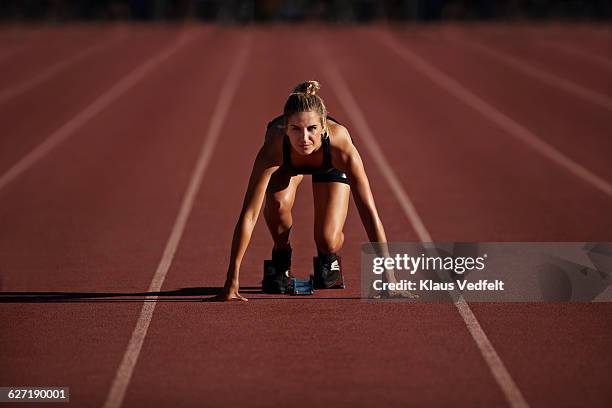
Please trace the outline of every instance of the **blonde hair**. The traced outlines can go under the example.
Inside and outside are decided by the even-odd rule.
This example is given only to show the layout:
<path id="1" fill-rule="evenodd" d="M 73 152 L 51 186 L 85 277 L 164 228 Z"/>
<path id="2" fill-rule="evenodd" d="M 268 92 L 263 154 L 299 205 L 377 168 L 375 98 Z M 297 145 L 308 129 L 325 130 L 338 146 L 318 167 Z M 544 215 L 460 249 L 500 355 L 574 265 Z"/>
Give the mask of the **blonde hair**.
<path id="1" fill-rule="evenodd" d="M 297 85 L 289 96 L 285 104 L 283 113 L 284 115 L 285 125 L 290 116 L 295 113 L 312 111 L 318 113 L 321 117 L 321 122 L 324 126 L 327 116 L 327 111 L 324 103 L 321 97 L 317 95 L 317 93 L 321 87 L 318 81 L 311 80 L 303 82 Z"/>

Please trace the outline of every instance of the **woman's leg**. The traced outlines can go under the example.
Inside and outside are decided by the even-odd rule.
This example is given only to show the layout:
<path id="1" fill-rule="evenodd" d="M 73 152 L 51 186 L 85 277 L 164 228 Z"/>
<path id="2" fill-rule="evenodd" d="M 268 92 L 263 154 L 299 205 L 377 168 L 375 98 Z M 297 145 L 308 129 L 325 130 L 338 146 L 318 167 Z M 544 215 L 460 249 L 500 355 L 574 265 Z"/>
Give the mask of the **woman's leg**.
<path id="1" fill-rule="evenodd" d="M 303 178 L 303 175 L 291 176 L 278 170 L 271 178 L 266 194 L 264 209 L 264 215 L 267 226 L 271 234 L 276 249 L 286 249 L 290 248 L 289 237 L 292 225 L 292 216 L 291 212 L 296 196 L 297 187 Z"/>
<path id="2" fill-rule="evenodd" d="M 314 205 L 315 209 L 314 236 L 318 251 L 327 254 L 336 252 L 342 247 L 344 240 L 343 228 L 347 216 L 350 193 L 350 185 L 338 182 L 315 182 L 313 186 Z"/>
<path id="3" fill-rule="evenodd" d="M 292 217 L 291 212 L 295 199 L 297 187 L 304 176 L 291 176 L 279 170 L 272 175 L 266 193 L 264 211 L 265 220 L 275 245 L 272 250 L 271 268 L 267 267 L 264 261 L 264 277 L 262 283 L 262 289 L 264 293 L 286 293 L 290 281 L 291 255 L 292 251 L 289 241 L 289 236 L 292 225 Z"/>

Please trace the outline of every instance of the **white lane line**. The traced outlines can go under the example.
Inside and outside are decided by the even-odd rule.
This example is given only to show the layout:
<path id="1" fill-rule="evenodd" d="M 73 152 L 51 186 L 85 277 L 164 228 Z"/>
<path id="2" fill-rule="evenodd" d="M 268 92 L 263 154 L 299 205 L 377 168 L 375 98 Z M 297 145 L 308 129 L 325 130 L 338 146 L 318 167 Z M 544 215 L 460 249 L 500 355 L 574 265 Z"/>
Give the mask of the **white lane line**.
<path id="1" fill-rule="evenodd" d="M 321 48 L 316 50 L 319 55 L 321 61 L 327 61 L 322 66 L 327 80 L 344 109 L 348 114 L 354 124 L 359 130 L 360 140 L 370 152 L 374 160 L 396 197 L 409 221 L 423 243 L 433 242 L 431 236 L 417 212 L 402 184 L 389 164 L 376 139 L 348 85 L 333 63 L 333 58 L 329 58 L 327 53 Z M 486 363 L 510 406 L 514 408 L 525 408 L 529 406 L 527 402 L 482 328 L 472 310 L 456 290 L 449 293 L 453 301 Z"/>
<path id="2" fill-rule="evenodd" d="M 371 154 L 385 179 L 389 184 L 391 188 L 418 236 L 420 241 L 425 242 L 432 242 L 432 239 L 422 220 L 419 215 L 415 206 L 402 186 L 402 184 L 389 164 L 375 138 L 362 112 L 344 80 L 340 75 L 335 67 L 332 68 L 330 63 L 322 64 L 326 68 L 325 73 L 329 78 L 330 85 L 339 98 L 340 102 L 344 109 L 351 117 L 351 119 L 358 131 L 359 142 L 364 144 Z M 322 59 L 325 61 L 332 61 L 327 59 Z"/>
<path id="3" fill-rule="evenodd" d="M 543 70 L 518 58 L 494 49 L 481 43 L 470 41 L 463 39 L 453 38 L 451 41 L 465 45 L 489 56 L 508 65 L 526 75 L 536 79 L 552 87 L 558 88 L 584 100 L 592 103 L 608 110 L 612 110 L 612 97 L 588 88 L 574 82 L 570 80 Z"/>
<path id="4" fill-rule="evenodd" d="M 93 45 L 80 52 L 49 66 L 41 72 L 30 78 L 12 86 L 4 89 L 0 93 L 0 105 L 4 104 L 11 99 L 28 91 L 55 76 L 74 64 L 90 55 L 95 53 L 109 46 L 125 36 L 125 32 L 122 30 L 117 32 L 112 37 L 101 42 Z"/>
<path id="5" fill-rule="evenodd" d="M 137 67 L 64 124 L 52 133 L 42 142 L 16 163 L 0 177 L 0 191 L 19 176 L 30 168 L 90 120 L 116 100 L 163 62 L 176 52 L 195 36 L 192 32 L 182 32 L 176 41 Z"/>
<path id="6" fill-rule="evenodd" d="M 591 61 L 596 63 L 608 69 L 608 70 L 612 70 L 612 59 L 607 58 L 607 57 L 590 52 L 571 46 L 567 44 L 560 44 L 556 42 L 550 41 L 541 41 L 536 44 L 543 47 L 552 48 L 568 54 L 577 56 L 585 60 Z"/>
<path id="7" fill-rule="evenodd" d="M 223 85 L 203 144 L 187 189 L 183 197 L 182 203 L 171 233 L 152 281 L 148 289 L 149 292 L 159 292 L 161 288 L 173 259 L 181 238 L 204 174 L 230 108 L 235 94 L 245 69 L 251 41 L 249 36 L 243 42 L 241 48 Z M 122 404 L 152 318 L 158 296 L 147 296 L 123 358 L 118 369 L 105 403 L 103 408 L 119 408 Z"/>
<path id="8" fill-rule="evenodd" d="M 510 135 L 520 140 L 545 157 L 607 195 L 612 197 L 612 184 L 565 155 L 554 147 L 543 140 L 524 126 L 509 117 L 470 91 L 458 82 L 438 69 L 434 66 L 402 45 L 390 34 L 386 32 L 378 32 L 380 41 L 418 72 L 427 77 L 433 82 L 472 108 L 504 130 Z"/>

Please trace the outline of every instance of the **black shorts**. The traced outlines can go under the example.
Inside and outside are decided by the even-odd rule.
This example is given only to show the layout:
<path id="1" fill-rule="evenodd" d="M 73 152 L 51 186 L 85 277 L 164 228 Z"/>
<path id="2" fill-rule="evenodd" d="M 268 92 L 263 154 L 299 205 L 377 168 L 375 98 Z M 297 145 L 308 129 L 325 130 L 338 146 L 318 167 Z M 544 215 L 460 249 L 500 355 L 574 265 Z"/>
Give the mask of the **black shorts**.
<path id="1" fill-rule="evenodd" d="M 346 174 L 334 168 L 328 172 L 315 174 L 312 175 L 312 183 L 337 182 L 347 184 L 349 184 Z"/>

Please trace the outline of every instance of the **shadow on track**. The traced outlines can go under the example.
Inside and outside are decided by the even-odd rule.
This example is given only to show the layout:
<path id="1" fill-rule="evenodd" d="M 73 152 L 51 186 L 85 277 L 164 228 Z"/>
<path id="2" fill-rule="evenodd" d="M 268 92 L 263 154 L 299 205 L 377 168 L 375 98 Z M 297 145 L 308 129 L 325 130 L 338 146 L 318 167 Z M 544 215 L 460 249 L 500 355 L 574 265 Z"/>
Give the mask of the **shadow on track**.
<path id="1" fill-rule="evenodd" d="M 190 288 L 183 288 L 169 291 L 153 292 L 114 293 L 94 292 L 0 292 L 0 303 L 63 303 L 86 302 L 193 302 L 212 301 L 211 297 L 202 299 L 207 296 L 213 297 L 222 291 L 222 287 L 194 287 Z M 249 300 L 343 300 L 360 299 L 360 297 L 324 297 L 277 295 L 272 296 L 249 298 Z M 241 287 L 240 292 L 249 295 L 264 295 L 259 286 Z M 149 298 L 154 296 L 157 298 Z"/>
<path id="2" fill-rule="evenodd" d="M 192 288 L 183 288 L 169 291 L 153 292 L 112 293 L 96 292 L 0 292 L 0 303 L 34 303 L 57 302 L 121 302 L 130 301 L 135 302 L 152 301 L 156 302 L 163 301 L 171 301 L 175 302 L 186 301 L 202 301 L 202 296 L 213 296 L 219 293 L 223 287 L 194 287 Z M 249 294 L 255 294 L 262 293 L 260 287 L 256 286 L 241 287 L 241 292 Z M 149 299 L 153 296 L 159 297 L 155 299 Z"/>

